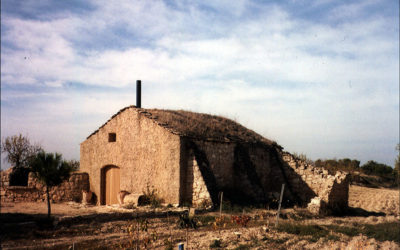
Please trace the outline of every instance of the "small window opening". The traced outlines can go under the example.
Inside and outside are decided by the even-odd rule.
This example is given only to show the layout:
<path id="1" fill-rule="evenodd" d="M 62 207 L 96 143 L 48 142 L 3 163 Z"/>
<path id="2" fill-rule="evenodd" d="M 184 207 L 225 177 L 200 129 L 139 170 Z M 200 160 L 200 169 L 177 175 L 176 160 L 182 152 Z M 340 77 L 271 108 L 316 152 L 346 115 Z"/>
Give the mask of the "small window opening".
<path id="1" fill-rule="evenodd" d="M 108 142 L 116 142 L 116 133 L 109 133 L 108 140 Z"/>

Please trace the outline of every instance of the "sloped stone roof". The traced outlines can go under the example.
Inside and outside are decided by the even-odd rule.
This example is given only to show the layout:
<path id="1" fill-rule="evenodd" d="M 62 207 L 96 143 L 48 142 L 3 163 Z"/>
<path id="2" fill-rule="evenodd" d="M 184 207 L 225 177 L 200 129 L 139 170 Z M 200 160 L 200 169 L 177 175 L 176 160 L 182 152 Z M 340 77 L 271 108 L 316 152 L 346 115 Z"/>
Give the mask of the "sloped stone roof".
<path id="1" fill-rule="evenodd" d="M 87 139 L 96 133 L 112 119 L 127 109 L 135 109 L 139 114 L 144 116 L 149 119 L 153 120 L 157 124 L 172 133 L 183 137 L 187 137 L 199 140 L 225 142 L 241 142 L 273 144 L 279 146 L 276 143 L 265 138 L 253 131 L 230 119 L 219 116 L 212 115 L 181 110 L 144 109 L 132 105 L 124 108 L 114 115 L 104 124 L 97 130 L 87 137 Z"/>

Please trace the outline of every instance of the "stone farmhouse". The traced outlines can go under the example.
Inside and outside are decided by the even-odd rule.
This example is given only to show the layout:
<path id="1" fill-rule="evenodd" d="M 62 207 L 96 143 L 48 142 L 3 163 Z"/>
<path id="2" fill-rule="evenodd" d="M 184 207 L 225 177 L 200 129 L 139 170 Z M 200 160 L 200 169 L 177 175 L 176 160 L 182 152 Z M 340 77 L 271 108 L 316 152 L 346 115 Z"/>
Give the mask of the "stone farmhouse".
<path id="1" fill-rule="evenodd" d="M 97 130 L 87 137 L 80 147 L 80 170 L 89 174 L 90 189 L 97 197 L 98 204 L 118 204 L 118 193 L 123 190 L 133 194 L 140 194 L 149 189 L 154 190 L 167 204 L 180 205 L 189 204 L 195 207 L 204 207 L 218 203 L 219 192 L 223 192 L 224 199 L 236 203 L 265 204 L 278 199 L 282 184 L 285 184 L 285 201 L 293 204 L 306 205 L 316 196 L 331 212 L 346 208 L 348 204 L 348 179 L 345 173 L 339 172 L 334 176 L 323 170 L 310 165 L 283 151 L 281 146 L 229 119 L 217 116 L 178 110 L 143 109 L 137 106 L 124 107 Z"/>

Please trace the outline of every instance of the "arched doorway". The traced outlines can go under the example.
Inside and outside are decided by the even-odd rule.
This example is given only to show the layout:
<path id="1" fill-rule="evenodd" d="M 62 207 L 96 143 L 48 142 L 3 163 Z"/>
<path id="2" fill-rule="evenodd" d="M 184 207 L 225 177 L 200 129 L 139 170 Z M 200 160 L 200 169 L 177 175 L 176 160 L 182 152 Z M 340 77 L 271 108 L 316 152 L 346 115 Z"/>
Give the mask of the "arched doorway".
<path id="1" fill-rule="evenodd" d="M 118 204 L 118 193 L 120 190 L 120 168 L 116 166 L 110 165 L 102 168 L 101 175 L 101 204 L 104 205 Z"/>

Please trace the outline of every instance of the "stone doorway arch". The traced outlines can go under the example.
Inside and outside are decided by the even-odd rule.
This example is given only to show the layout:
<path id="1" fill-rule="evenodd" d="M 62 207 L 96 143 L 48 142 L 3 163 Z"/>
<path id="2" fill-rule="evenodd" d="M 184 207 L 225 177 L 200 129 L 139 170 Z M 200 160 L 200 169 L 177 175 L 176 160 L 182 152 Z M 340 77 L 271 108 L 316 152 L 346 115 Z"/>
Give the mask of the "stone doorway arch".
<path id="1" fill-rule="evenodd" d="M 108 205 L 117 204 L 119 203 L 118 198 L 118 194 L 120 190 L 120 168 L 116 166 L 112 165 L 108 165 L 104 167 L 103 167 L 101 171 L 101 199 L 100 204 L 103 205 Z"/>

